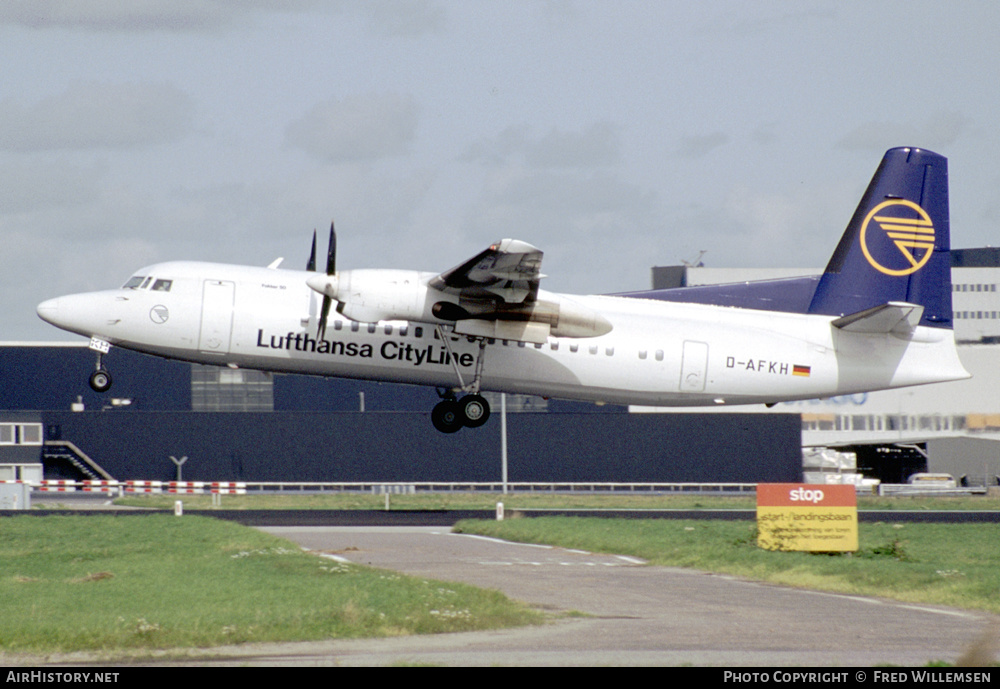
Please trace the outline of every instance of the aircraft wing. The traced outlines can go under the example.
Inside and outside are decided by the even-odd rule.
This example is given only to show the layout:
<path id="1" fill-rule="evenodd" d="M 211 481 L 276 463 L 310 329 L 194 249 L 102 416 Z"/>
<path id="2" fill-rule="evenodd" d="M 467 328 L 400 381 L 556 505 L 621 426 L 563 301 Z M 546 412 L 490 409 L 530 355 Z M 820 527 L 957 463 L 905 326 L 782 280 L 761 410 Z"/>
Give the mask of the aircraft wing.
<path id="1" fill-rule="evenodd" d="M 467 261 L 437 276 L 430 281 L 430 286 L 440 291 L 457 295 L 464 301 L 501 301 L 506 305 L 527 304 L 535 301 L 542 276 L 540 269 L 543 252 L 528 243 L 512 239 L 503 239 Z"/>

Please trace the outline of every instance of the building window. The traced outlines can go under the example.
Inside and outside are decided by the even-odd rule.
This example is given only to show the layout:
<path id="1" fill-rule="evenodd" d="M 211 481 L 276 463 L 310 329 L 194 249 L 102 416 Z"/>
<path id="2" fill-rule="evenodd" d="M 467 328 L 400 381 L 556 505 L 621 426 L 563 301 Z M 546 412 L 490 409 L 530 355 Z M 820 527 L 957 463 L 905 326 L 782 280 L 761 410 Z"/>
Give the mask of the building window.
<path id="1" fill-rule="evenodd" d="M 4 423 L 0 425 L 0 445 L 42 445 L 42 424 L 38 423 Z"/>
<path id="2" fill-rule="evenodd" d="M 192 365 L 191 392 L 191 411 L 273 411 L 273 378 L 268 373 L 243 369 L 231 369 L 212 366 Z"/>

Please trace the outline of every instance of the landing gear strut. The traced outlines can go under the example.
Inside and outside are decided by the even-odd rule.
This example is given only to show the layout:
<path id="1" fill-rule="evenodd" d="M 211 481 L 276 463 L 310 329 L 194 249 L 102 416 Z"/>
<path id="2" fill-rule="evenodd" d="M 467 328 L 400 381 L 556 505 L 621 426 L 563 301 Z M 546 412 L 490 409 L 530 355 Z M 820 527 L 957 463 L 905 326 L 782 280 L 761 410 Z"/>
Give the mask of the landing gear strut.
<path id="1" fill-rule="evenodd" d="M 110 374 L 104 366 L 102 357 L 111 349 L 109 344 L 95 337 L 91 341 L 90 348 L 97 353 L 96 370 L 89 376 L 89 385 L 95 392 L 102 393 L 107 391 L 112 386 L 112 378 Z"/>
<path id="2" fill-rule="evenodd" d="M 490 415 L 490 404 L 480 393 L 480 387 L 486 343 L 485 338 L 477 338 L 479 349 L 474 371 L 474 380 L 467 385 L 463 379 L 455 357 L 451 349 L 450 342 L 441 326 L 437 326 L 437 333 L 447 350 L 458 379 L 459 387 L 440 394 L 443 399 L 432 410 L 432 422 L 435 428 L 444 433 L 455 433 L 463 427 L 477 428 L 485 424 Z M 457 390 L 470 393 L 458 399 L 456 395 Z"/>

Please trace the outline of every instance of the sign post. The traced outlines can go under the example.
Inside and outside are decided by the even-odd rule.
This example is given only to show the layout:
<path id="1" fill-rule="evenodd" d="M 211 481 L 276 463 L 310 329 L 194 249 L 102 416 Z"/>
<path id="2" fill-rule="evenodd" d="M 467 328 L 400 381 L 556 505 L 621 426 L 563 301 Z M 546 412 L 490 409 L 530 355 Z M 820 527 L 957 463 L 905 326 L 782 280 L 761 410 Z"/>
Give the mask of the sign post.
<path id="1" fill-rule="evenodd" d="M 858 547 L 858 529 L 856 489 L 851 485 L 781 484 L 757 484 L 757 497 L 758 546 L 767 550 L 829 552 L 857 551 Z"/>

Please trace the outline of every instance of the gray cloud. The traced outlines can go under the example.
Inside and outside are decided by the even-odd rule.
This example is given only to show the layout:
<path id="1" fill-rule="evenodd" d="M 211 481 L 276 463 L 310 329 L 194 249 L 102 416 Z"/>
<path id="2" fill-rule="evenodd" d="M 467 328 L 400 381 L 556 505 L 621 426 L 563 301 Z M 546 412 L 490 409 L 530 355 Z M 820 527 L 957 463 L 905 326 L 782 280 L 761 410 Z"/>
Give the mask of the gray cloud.
<path id="1" fill-rule="evenodd" d="M 644 288 L 650 262 L 663 242 L 659 199 L 654 192 L 622 179 L 618 175 L 601 171 L 589 173 L 561 170 L 534 171 L 509 166 L 489 175 L 480 198 L 468 211 L 464 227 L 466 236 L 474 239 L 467 250 L 476 250 L 484 238 L 514 237 L 536 245 L 546 253 L 544 273 L 553 277 L 547 288 L 582 293 Z"/>
<path id="2" fill-rule="evenodd" d="M 681 139 L 675 153 L 679 157 L 692 159 L 704 157 L 713 150 L 726 144 L 729 142 L 729 137 L 723 133 L 719 132 L 715 132 L 707 135 L 693 136 L 686 136 Z"/>
<path id="3" fill-rule="evenodd" d="M 100 195 L 98 181 L 103 173 L 90 168 L 84 168 L 63 163 L 30 161 L 6 161 L 0 165 L 0 214 L 8 215 L 79 206 L 95 201 Z"/>
<path id="4" fill-rule="evenodd" d="M 431 0 L 365 0 L 365 2 L 351 1 L 340 3 L 341 10 L 364 18 L 373 33 L 389 36 L 404 37 L 418 36 L 439 31 L 445 26 L 445 11 L 438 3 Z"/>
<path id="5" fill-rule="evenodd" d="M 616 126 L 607 122 L 598 122 L 579 132 L 567 132 L 554 128 L 541 137 L 534 137 L 528 125 L 517 125 L 506 128 L 495 137 L 476 141 L 462 158 L 468 162 L 496 164 L 518 159 L 529 167 L 537 169 L 601 167 L 617 164 L 620 160 L 622 143 Z"/>
<path id="6" fill-rule="evenodd" d="M 9 0 L 0 6 L 0 24 L 13 24 L 35 29 L 64 28 L 116 32 L 181 31 L 212 31 L 246 23 L 247 17 L 256 11 L 300 11 L 314 8 L 321 4 L 318 0 L 136 0 L 124 3 L 119 0 L 48 0 L 41 2 L 30 0 Z"/>
<path id="7" fill-rule="evenodd" d="M 918 146 L 930 148 L 939 148 L 952 145 L 966 132 L 970 130 L 973 121 L 962 113 L 941 111 L 934 114 L 925 123 L 901 122 L 867 122 L 849 132 L 837 142 L 836 146 L 847 150 L 870 151 L 882 151 L 895 146 Z"/>
<path id="8" fill-rule="evenodd" d="M 72 84 L 65 92 L 26 107 L 9 98 L 0 103 L 0 150 L 23 152 L 54 150 L 103 148 L 118 149 L 139 147 L 175 141 L 191 130 L 194 114 L 194 102 L 187 94 L 168 84 L 109 84 L 92 82 Z"/>
<path id="9" fill-rule="evenodd" d="M 6 0 L 0 7 L 0 23 L 36 29 L 63 28 L 105 32 L 142 33 L 157 31 L 178 32 L 211 32 L 249 25 L 257 15 L 264 13 L 333 12 L 357 17 L 366 23 L 371 33 L 389 36 L 415 36 L 439 30 L 444 26 L 445 11 L 435 0 L 376 0 L 333 2 L 321 0 L 134 0 L 124 3 L 119 0 Z"/>
<path id="10" fill-rule="evenodd" d="M 381 95 L 352 96 L 341 100 L 333 100 L 318 104 L 301 118 L 288 125 L 285 134 L 286 144 L 330 162 L 349 162 L 371 160 L 407 154 L 414 138 L 418 121 L 418 108 L 412 97 L 395 94 Z"/>

